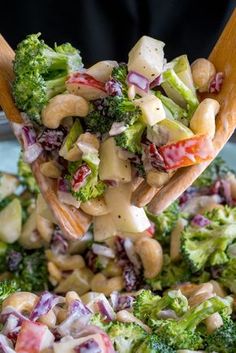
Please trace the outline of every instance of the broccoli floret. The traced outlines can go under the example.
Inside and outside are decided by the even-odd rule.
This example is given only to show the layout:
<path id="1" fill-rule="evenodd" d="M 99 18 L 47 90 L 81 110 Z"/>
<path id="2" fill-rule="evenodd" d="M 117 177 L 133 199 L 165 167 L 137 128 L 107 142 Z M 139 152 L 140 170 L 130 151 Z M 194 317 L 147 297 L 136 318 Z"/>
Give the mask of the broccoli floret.
<path id="1" fill-rule="evenodd" d="M 235 293 L 236 295 L 236 258 L 233 258 L 229 260 L 229 261 L 224 267 L 224 268 L 219 279 L 220 283 L 227 288 L 229 288 L 231 292 Z"/>
<path id="2" fill-rule="evenodd" d="M 229 224 L 232 223 L 236 223 L 236 207 L 230 207 L 226 205 L 227 206 L 225 206 L 221 208 L 216 208 L 206 213 L 206 217 L 216 224 L 223 225 Z"/>
<path id="3" fill-rule="evenodd" d="M 146 332 L 138 325 L 133 323 L 114 322 L 108 331 L 109 336 L 111 340 L 114 345 L 115 349 L 118 353 L 129 353 L 136 352 L 135 346 L 136 347 L 143 341 L 146 336 Z"/>
<path id="4" fill-rule="evenodd" d="M 134 103 L 125 98 L 121 96 L 110 96 L 94 101 L 93 109 L 84 120 L 88 130 L 94 133 L 99 133 L 104 134 L 109 132 L 114 122 L 123 122 L 127 126 L 133 125 L 137 121 L 141 115 L 140 108 L 134 105 Z"/>
<path id="5" fill-rule="evenodd" d="M 122 94 L 125 96 L 127 96 L 128 87 L 127 85 L 126 78 L 127 80 L 128 71 L 127 64 L 123 63 L 120 63 L 119 65 L 113 68 L 112 72 L 111 77 L 121 85 L 122 90 Z"/>
<path id="6" fill-rule="evenodd" d="M 168 244 L 169 242 L 169 237 L 176 224 L 177 221 L 180 215 L 180 210 L 179 206 L 178 201 L 174 201 L 164 212 L 160 213 L 162 214 L 154 215 L 147 211 L 146 210 L 148 218 L 155 224 L 155 238 L 163 244 Z"/>
<path id="7" fill-rule="evenodd" d="M 33 34 L 26 37 L 17 47 L 16 54 L 13 67 L 15 75 L 15 79 L 13 83 L 13 94 L 17 107 L 27 113 L 34 121 L 40 123 L 40 115 L 43 108 L 47 103 L 49 99 L 56 95 L 65 91 L 65 83 L 67 76 L 70 72 L 79 70 L 82 66 L 81 59 L 79 52 L 68 43 L 58 46 L 53 49 L 46 45 L 43 40 L 40 39 L 40 34 Z"/>
<path id="8" fill-rule="evenodd" d="M 89 200 L 100 196 L 104 193 L 106 188 L 106 184 L 98 178 L 98 169 L 100 160 L 97 153 L 89 153 L 83 155 L 81 161 L 73 163 L 73 162 L 69 164 L 68 172 L 71 174 L 66 177 L 72 182 L 75 172 L 85 163 L 90 168 L 91 174 L 87 177 L 84 185 L 77 190 L 71 190 L 73 195 L 80 201 L 85 202 Z"/>
<path id="9" fill-rule="evenodd" d="M 143 290 L 136 298 L 133 309 L 134 309 L 134 315 L 143 321 L 147 322 L 151 326 L 155 326 L 155 323 L 158 319 L 159 313 L 163 310 L 168 309 L 172 310 L 179 316 L 183 315 L 187 311 L 188 307 L 188 301 L 186 297 L 178 290 L 173 290 L 168 292 L 161 298 L 157 295 L 152 294 L 151 290 Z"/>
<path id="10" fill-rule="evenodd" d="M 197 272 L 204 269 L 206 265 L 216 265 L 225 263 L 228 259 L 225 253 L 229 245 L 235 240 L 236 236 L 236 223 L 231 223 L 220 225 L 212 221 L 210 225 L 200 228 L 189 225 L 189 226 L 185 228 L 182 234 L 181 244 L 181 248 L 183 255 L 185 259 L 188 263 L 193 273 Z M 211 221 L 211 215 L 214 215 L 214 211 L 208 213 L 208 217 Z"/>
<path id="11" fill-rule="evenodd" d="M 151 334 L 144 340 L 135 352 L 136 353 L 174 353 L 177 352 L 161 340 L 161 338 L 154 334 Z"/>
<path id="12" fill-rule="evenodd" d="M 141 141 L 143 133 L 145 129 L 145 125 L 140 122 L 136 122 L 136 123 L 129 127 L 122 133 L 121 134 L 116 136 L 115 138 L 116 144 L 120 147 L 125 149 L 133 153 L 141 153 Z"/>
<path id="13" fill-rule="evenodd" d="M 222 320 L 224 321 L 224 325 L 220 327 L 211 334 L 207 336 L 206 340 L 206 344 L 207 346 L 206 351 L 210 353 L 214 352 L 221 353 L 235 353 L 236 345 L 236 323 L 235 323 L 230 319 L 226 319 L 228 320 Z"/>
<path id="14" fill-rule="evenodd" d="M 5 280 L 0 282 L 0 304 L 11 294 L 15 292 L 20 289 L 19 288 L 17 282 L 14 280 Z"/>
<path id="15" fill-rule="evenodd" d="M 94 325 L 100 328 L 104 331 L 107 332 L 111 326 L 112 324 L 112 322 L 105 322 L 102 317 L 100 313 L 94 313 L 96 314 L 92 315 L 91 320 L 90 318 L 89 324 Z"/>
<path id="16" fill-rule="evenodd" d="M 207 318 L 211 315 L 217 312 L 224 310 L 228 305 L 227 301 L 219 297 L 215 296 L 205 301 L 199 305 L 193 307 L 186 312 L 180 319 L 176 320 L 164 320 L 159 324 L 157 329 L 156 334 L 161 337 L 164 342 L 169 345 L 175 349 L 189 349 L 195 350 L 202 349 L 204 345 L 203 339 L 200 331 L 197 330 L 198 325 Z"/>
<path id="17" fill-rule="evenodd" d="M 8 244 L 1 242 L 0 245 L 0 272 L 8 271 L 11 275 L 11 279 L 14 279 L 21 290 L 28 291 L 41 291 L 46 289 L 48 285 L 48 276 L 46 260 L 44 252 L 44 249 L 31 250 L 27 250 L 17 243 L 12 244 Z"/>
<path id="18" fill-rule="evenodd" d="M 196 180 L 193 184 L 193 186 L 200 187 L 208 187 L 212 185 L 217 179 L 223 178 L 231 171 L 224 160 L 220 157 L 216 157 L 210 165 L 206 169 Z"/>
<path id="19" fill-rule="evenodd" d="M 31 169 L 29 165 L 23 161 L 22 154 L 21 154 L 19 159 L 18 162 L 18 174 L 20 178 L 21 182 L 21 185 L 25 186 L 29 191 L 35 194 L 39 193 L 39 189 L 35 179 L 32 173 Z"/>

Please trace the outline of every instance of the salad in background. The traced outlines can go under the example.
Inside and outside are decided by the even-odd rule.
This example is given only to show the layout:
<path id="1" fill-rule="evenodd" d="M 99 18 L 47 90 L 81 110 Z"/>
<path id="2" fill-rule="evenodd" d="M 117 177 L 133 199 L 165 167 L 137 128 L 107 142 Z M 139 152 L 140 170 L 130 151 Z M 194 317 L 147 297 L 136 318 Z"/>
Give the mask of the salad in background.
<path id="1" fill-rule="evenodd" d="M 121 233 L 102 241 L 96 239 L 96 229 L 92 227 L 82 240 L 67 241 L 53 219 L 39 192 L 29 167 L 21 158 L 18 163 L 18 177 L 4 173 L 1 175 L 0 248 L 0 299 L 2 304 L 0 341 L 6 352 L 28 352 L 114 352 L 182 352 L 182 349 L 201 350 L 208 352 L 235 352 L 236 340 L 235 308 L 236 282 L 235 264 L 236 214 L 236 180 L 234 172 L 230 170 L 222 159 L 217 158 L 186 192 L 164 212 L 157 217 L 146 212 L 152 225 L 147 234 L 140 237 Z M 15 298 L 20 295 L 22 303 L 26 294 L 31 304 L 20 306 Z M 31 331 L 31 340 L 38 348 L 34 351 L 26 346 Z M 53 312 L 56 318 L 52 322 L 42 319 Z M 148 248 L 148 257 L 143 251 L 148 243 L 152 246 Z M 158 243 L 158 254 L 155 247 Z"/>

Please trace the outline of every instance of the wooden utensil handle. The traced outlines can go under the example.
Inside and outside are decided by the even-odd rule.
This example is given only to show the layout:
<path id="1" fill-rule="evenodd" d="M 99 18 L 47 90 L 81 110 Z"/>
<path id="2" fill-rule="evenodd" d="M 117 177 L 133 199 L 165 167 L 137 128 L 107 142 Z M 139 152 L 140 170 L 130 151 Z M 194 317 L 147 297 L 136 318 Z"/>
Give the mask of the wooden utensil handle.
<path id="1" fill-rule="evenodd" d="M 4 111 L 8 119 L 12 122 L 18 123 L 22 123 L 23 120 L 19 111 L 16 107 L 11 93 L 11 84 L 14 78 L 13 69 L 14 52 L 2 36 L 0 34 L 0 105 Z"/>

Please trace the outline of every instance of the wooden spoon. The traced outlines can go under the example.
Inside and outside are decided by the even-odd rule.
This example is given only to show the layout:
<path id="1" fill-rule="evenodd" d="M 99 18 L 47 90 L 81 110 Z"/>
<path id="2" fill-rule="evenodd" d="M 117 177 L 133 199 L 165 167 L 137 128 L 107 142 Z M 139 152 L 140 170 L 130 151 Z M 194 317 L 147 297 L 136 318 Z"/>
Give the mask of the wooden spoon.
<path id="1" fill-rule="evenodd" d="M 236 11 L 235 9 L 223 32 L 216 44 L 209 57 L 209 60 L 215 65 L 217 72 L 224 72 L 224 81 L 221 91 L 217 94 L 207 94 L 202 98 L 210 97 L 219 101 L 221 108 L 216 120 L 216 133 L 213 142 L 214 152 L 211 160 L 200 164 L 178 170 L 170 180 L 156 195 L 149 204 L 148 209 L 152 213 L 157 214 L 161 212 L 171 204 L 175 200 L 195 181 L 222 149 L 235 130 L 236 124 Z"/>
<path id="2" fill-rule="evenodd" d="M 58 199 L 56 190 L 58 189 L 55 181 L 42 175 L 40 171 L 40 164 L 45 161 L 43 156 L 40 156 L 31 166 L 35 178 L 38 184 L 42 194 L 46 202 L 50 207 L 54 216 L 62 230 L 66 238 L 71 239 L 76 239 L 83 236 L 83 235 L 87 230 L 91 221 L 91 217 L 72 206 L 62 204 Z M 11 93 L 11 83 L 14 77 L 13 73 L 12 64 L 15 55 L 14 52 L 2 36 L 0 34 L 0 105 L 4 111 L 8 119 L 12 123 L 23 123 L 23 120 L 19 111 L 15 105 Z"/>

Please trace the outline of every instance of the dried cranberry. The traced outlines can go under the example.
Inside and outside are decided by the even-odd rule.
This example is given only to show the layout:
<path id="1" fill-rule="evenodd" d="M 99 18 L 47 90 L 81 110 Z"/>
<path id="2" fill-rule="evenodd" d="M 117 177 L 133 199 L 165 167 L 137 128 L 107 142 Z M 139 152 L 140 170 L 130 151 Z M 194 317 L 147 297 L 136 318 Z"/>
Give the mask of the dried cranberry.
<path id="1" fill-rule="evenodd" d="M 98 344 L 94 339 L 91 338 L 86 341 L 82 343 L 77 346 L 74 347 L 74 352 L 77 353 L 102 353 L 102 351 Z"/>
<path id="2" fill-rule="evenodd" d="M 73 177 L 72 183 L 71 184 L 74 191 L 78 191 L 84 184 L 86 180 L 87 177 L 91 174 L 91 170 L 88 166 L 87 164 L 82 164 L 77 170 Z"/>
<path id="3" fill-rule="evenodd" d="M 133 306 L 134 298 L 134 297 L 126 295 L 120 295 L 118 298 L 117 305 L 115 309 L 117 310 L 115 311 L 119 311 L 124 309 L 128 309 L 132 307 Z"/>
<path id="4" fill-rule="evenodd" d="M 37 139 L 40 144 L 41 142 L 42 147 L 47 151 L 51 151 L 58 150 L 61 146 L 63 142 L 66 135 L 67 131 L 64 127 L 60 127 L 57 129 L 50 129 L 46 128 L 39 134 Z"/>
<path id="5" fill-rule="evenodd" d="M 134 267 L 131 263 L 127 263 L 124 267 L 123 277 L 125 282 L 125 287 L 126 291 L 130 292 L 131 291 L 136 290 L 139 288 L 140 282 L 138 277 L 135 271 Z"/>
<path id="6" fill-rule="evenodd" d="M 8 255 L 7 257 L 7 261 L 8 269 L 13 272 L 17 270 L 19 265 L 22 260 L 22 256 L 21 253 L 14 250 L 11 250 Z"/>
<path id="7" fill-rule="evenodd" d="M 193 226 L 202 227 L 208 226 L 211 222 L 209 219 L 200 214 L 196 214 L 198 215 L 195 215 L 191 221 L 191 223 Z"/>

